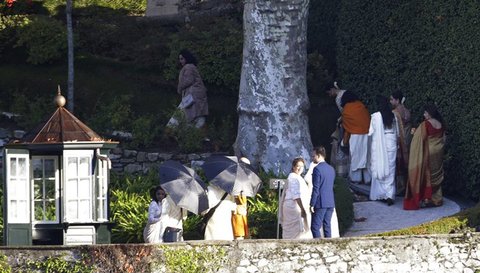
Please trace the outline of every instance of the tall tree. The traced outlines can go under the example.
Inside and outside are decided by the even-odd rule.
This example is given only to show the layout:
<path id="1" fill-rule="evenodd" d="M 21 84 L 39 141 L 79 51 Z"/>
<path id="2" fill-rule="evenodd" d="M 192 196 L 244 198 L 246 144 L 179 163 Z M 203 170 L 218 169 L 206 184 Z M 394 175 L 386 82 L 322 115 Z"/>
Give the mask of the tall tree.
<path id="1" fill-rule="evenodd" d="M 308 123 L 307 112 L 310 106 L 307 93 L 306 82 L 306 66 L 307 62 L 306 39 L 309 0 L 250 0 L 245 2 L 243 19 L 244 33 L 243 60 L 238 105 L 239 121 L 237 138 L 234 146 L 236 153 L 248 157 L 253 164 L 262 166 L 266 170 L 272 170 L 275 174 L 289 172 L 293 158 L 299 156 L 309 160 L 312 146 Z"/>
<path id="2" fill-rule="evenodd" d="M 67 32 L 67 36 L 68 58 L 68 96 L 67 94 L 68 101 L 67 108 L 70 112 L 74 113 L 74 58 L 73 37 L 72 18 L 73 0 L 66 0 L 66 12 Z"/>

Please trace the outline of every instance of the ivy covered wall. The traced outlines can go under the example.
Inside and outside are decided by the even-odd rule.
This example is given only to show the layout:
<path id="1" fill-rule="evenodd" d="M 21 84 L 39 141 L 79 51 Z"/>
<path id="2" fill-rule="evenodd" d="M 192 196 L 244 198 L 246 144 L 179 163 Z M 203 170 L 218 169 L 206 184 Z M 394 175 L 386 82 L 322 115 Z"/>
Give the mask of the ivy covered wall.
<path id="1" fill-rule="evenodd" d="M 476 1 L 447 1 L 443 0 L 413 1 L 349 0 L 337 5 L 330 5 L 336 10 L 322 11 L 338 15 L 337 24 L 333 30 L 336 41 L 336 64 L 338 71 L 338 78 L 344 87 L 358 93 L 370 106 L 370 112 L 376 111 L 372 106 L 373 98 L 378 94 L 390 95 L 394 90 L 401 89 L 406 96 L 406 106 L 411 109 L 414 126 L 421 121 L 424 104 L 432 101 L 436 103 L 446 122 L 447 134 L 447 144 L 445 160 L 446 177 L 444 189 L 457 191 L 478 199 L 480 195 L 480 141 L 478 112 L 480 108 L 480 99 L 478 95 L 480 67 L 480 3 Z"/>

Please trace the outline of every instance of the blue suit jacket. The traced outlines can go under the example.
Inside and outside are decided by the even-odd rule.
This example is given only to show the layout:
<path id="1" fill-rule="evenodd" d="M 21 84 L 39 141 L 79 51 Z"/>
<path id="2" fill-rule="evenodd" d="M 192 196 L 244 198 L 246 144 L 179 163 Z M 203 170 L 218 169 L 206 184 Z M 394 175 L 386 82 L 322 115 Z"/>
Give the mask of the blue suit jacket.
<path id="1" fill-rule="evenodd" d="M 313 171 L 312 178 L 313 189 L 310 204 L 311 207 L 318 208 L 328 208 L 335 207 L 333 187 L 335 178 L 335 172 L 334 168 L 325 162 L 321 162 L 315 167 Z"/>

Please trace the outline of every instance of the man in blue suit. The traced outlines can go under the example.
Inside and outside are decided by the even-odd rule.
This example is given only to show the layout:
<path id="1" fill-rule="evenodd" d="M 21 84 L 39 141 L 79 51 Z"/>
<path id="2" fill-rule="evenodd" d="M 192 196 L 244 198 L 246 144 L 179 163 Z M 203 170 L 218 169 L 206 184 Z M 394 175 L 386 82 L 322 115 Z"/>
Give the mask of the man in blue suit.
<path id="1" fill-rule="evenodd" d="M 335 205 L 333 188 L 335 177 L 335 172 L 334 168 L 325 162 L 326 152 L 324 146 L 314 148 L 313 158 L 320 163 L 313 169 L 312 179 L 313 189 L 310 203 L 310 207 L 312 214 L 311 230 L 314 238 L 321 238 L 320 229 L 323 224 L 324 238 L 331 238 L 331 227 L 330 223 Z"/>

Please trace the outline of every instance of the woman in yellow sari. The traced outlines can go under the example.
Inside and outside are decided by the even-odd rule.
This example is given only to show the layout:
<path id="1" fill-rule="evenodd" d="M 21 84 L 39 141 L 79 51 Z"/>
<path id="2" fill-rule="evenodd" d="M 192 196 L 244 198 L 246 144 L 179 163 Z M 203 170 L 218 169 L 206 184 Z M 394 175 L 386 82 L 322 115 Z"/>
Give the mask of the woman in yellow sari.
<path id="1" fill-rule="evenodd" d="M 444 178 L 443 163 L 443 159 L 445 140 L 445 131 L 443 119 L 434 105 L 426 105 L 424 115 L 425 121 L 423 121 L 415 131 L 411 143 L 408 170 L 409 177 L 405 194 L 404 205 L 404 210 L 415 210 L 421 207 L 430 207 L 441 206 L 443 202 L 441 185 Z"/>

